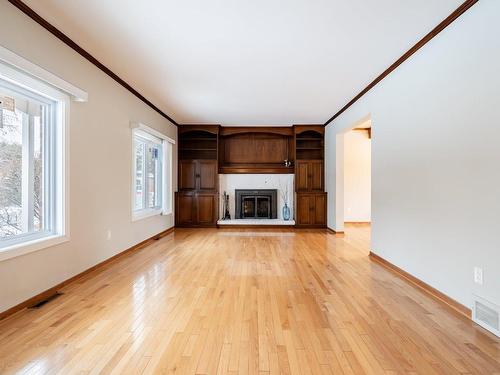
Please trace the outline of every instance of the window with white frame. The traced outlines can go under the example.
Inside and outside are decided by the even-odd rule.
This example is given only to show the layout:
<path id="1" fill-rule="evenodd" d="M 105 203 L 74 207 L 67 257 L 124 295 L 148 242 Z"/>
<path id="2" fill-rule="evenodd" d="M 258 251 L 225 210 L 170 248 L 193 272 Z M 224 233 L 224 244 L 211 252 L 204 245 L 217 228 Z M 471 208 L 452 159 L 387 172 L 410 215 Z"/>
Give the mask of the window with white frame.
<path id="1" fill-rule="evenodd" d="M 132 214 L 134 220 L 154 215 L 171 213 L 171 197 L 172 193 L 171 178 L 172 140 L 156 131 L 141 124 L 133 124 L 133 167 L 132 176 L 133 180 L 132 189 Z"/>
<path id="2" fill-rule="evenodd" d="M 67 96 L 49 86 L 44 86 L 41 82 L 29 77 L 22 83 L 11 80 L 0 73 L 0 251 L 5 251 L 37 240 L 64 235 L 64 189 L 63 176 L 64 154 L 64 116 Z M 33 80 L 33 87 L 25 83 Z"/>

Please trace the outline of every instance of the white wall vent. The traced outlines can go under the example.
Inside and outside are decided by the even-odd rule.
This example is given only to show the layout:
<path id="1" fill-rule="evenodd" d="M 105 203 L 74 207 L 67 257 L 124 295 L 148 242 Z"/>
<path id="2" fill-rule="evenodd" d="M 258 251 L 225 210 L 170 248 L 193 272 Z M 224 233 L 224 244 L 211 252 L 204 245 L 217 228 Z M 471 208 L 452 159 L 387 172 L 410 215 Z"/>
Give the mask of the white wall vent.
<path id="1" fill-rule="evenodd" d="M 473 308 L 472 315 L 473 321 L 494 334 L 500 338 L 500 306 L 499 306 L 476 295 L 473 295 Z"/>

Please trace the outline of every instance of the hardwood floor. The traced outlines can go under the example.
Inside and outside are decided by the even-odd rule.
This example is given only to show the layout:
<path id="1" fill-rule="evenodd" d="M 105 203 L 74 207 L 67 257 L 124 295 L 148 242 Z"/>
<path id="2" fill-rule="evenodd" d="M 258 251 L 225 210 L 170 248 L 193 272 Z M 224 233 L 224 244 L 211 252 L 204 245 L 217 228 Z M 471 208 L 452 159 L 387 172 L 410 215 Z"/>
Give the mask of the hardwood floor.
<path id="1" fill-rule="evenodd" d="M 164 373 L 193 374 L 452 374 L 500 374 L 500 340 L 368 258 L 370 230 L 367 225 L 348 225 L 344 237 L 317 230 L 253 230 L 180 229 L 155 243 L 119 259 L 64 287 L 63 295 L 38 309 L 25 310 L 0 322 L 0 373 L 65 374 L 86 374 L 109 373 L 121 374 Z"/>

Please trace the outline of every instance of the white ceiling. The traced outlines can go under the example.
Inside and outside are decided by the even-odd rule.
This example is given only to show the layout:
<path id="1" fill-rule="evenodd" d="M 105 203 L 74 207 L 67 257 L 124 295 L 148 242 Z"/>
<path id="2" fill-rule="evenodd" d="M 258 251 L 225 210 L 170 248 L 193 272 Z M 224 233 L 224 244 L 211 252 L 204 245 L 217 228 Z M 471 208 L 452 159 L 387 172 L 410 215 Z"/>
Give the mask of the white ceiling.
<path id="1" fill-rule="evenodd" d="M 429 31 L 461 4 L 462 0 L 232 0 L 43 0 L 25 0 L 27 4 L 130 84 L 179 123 L 219 123 L 225 125 L 287 125 L 295 123 L 323 123 L 340 108 Z"/>

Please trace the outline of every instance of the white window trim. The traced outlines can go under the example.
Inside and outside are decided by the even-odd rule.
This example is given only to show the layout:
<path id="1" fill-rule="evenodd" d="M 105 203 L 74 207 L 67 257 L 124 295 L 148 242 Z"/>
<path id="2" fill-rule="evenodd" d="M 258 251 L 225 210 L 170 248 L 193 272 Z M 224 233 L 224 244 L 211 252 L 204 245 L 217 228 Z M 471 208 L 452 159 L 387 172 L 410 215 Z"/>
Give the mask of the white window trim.
<path id="1" fill-rule="evenodd" d="M 152 128 L 140 122 L 130 122 L 130 128 L 132 129 L 131 146 L 131 150 L 134 150 L 134 130 L 139 130 L 161 140 L 163 148 L 162 157 L 163 157 L 162 164 L 162 185 L 163 189 L 162 194 L 162 205 L 160 209 L 143 209 L 139 211 L 134 211 L 135 201 L 135 155 L 132 151 L 131 168 L 131 206 L 132 222 L 159 215 L 170 215 L 173 213 L 172 200 L 173 191 L 172 176 L 172 145 L 175 144 L 175 140 Z"/>
<path id="2" fill-rule="evenodd" d="M 153 209 L 149 208 L 147 209 L 143 209 L 139 211 L 135 212 L 133 212 L 132 217 L 132 222 L 138 221 L 144 219 L 154 216 L 161 215 L 163 211 L 163 209 L 162 208 L 158 209 Z"/>
<path id="3" fill-rule="evenodd" d="M 164 142 L 163 159 L 163 166 L 164 170 L 163 177 L 163 188 L 162 197 L 163 201 L 162 208 L 163 206 L 162 215 L 173 215 L 173 151 L 173 146 L 175 142 Z"/>
<path id="4" fill-rule="evenodd" d="M 57 124 L 61 126 L 59 130 L 59 142 L 57 142 L 57 154 L 63 157 L 56 158 L 58 174 L 56 184 L 61 190 L 57 195 L 58 200 L 56 217 L 58 221 L 55 224 L 56 234 L 16 244 L 0 249 L 0 261 L 6 260 L 57 245 L 70 240 L 70 223 L 69 219 L 70 207 L 69 177 L 70 153 L 69 147 L 70 121 L 70 97 L 78 101 L 86 101 L 88 97 L 87 93 L 38 66 L 0 46 L 0 78 L 58 102 L 56 113 L 58 117 Z"/>
<path id="5" fill-rule="evenodd" d="M 75 101 L 82 102 L 88 102 L 88 93 L 45 69 L 20 56 L 8 49 L 0 45 L 0 61 L 11 66 L 21 72 L 23 72 L 35 77 L 37 82 L 42 81 L 50 85 L 71 96 Z M 35 87 L 31 86 L 29 87 L 32 89 Z"/>

